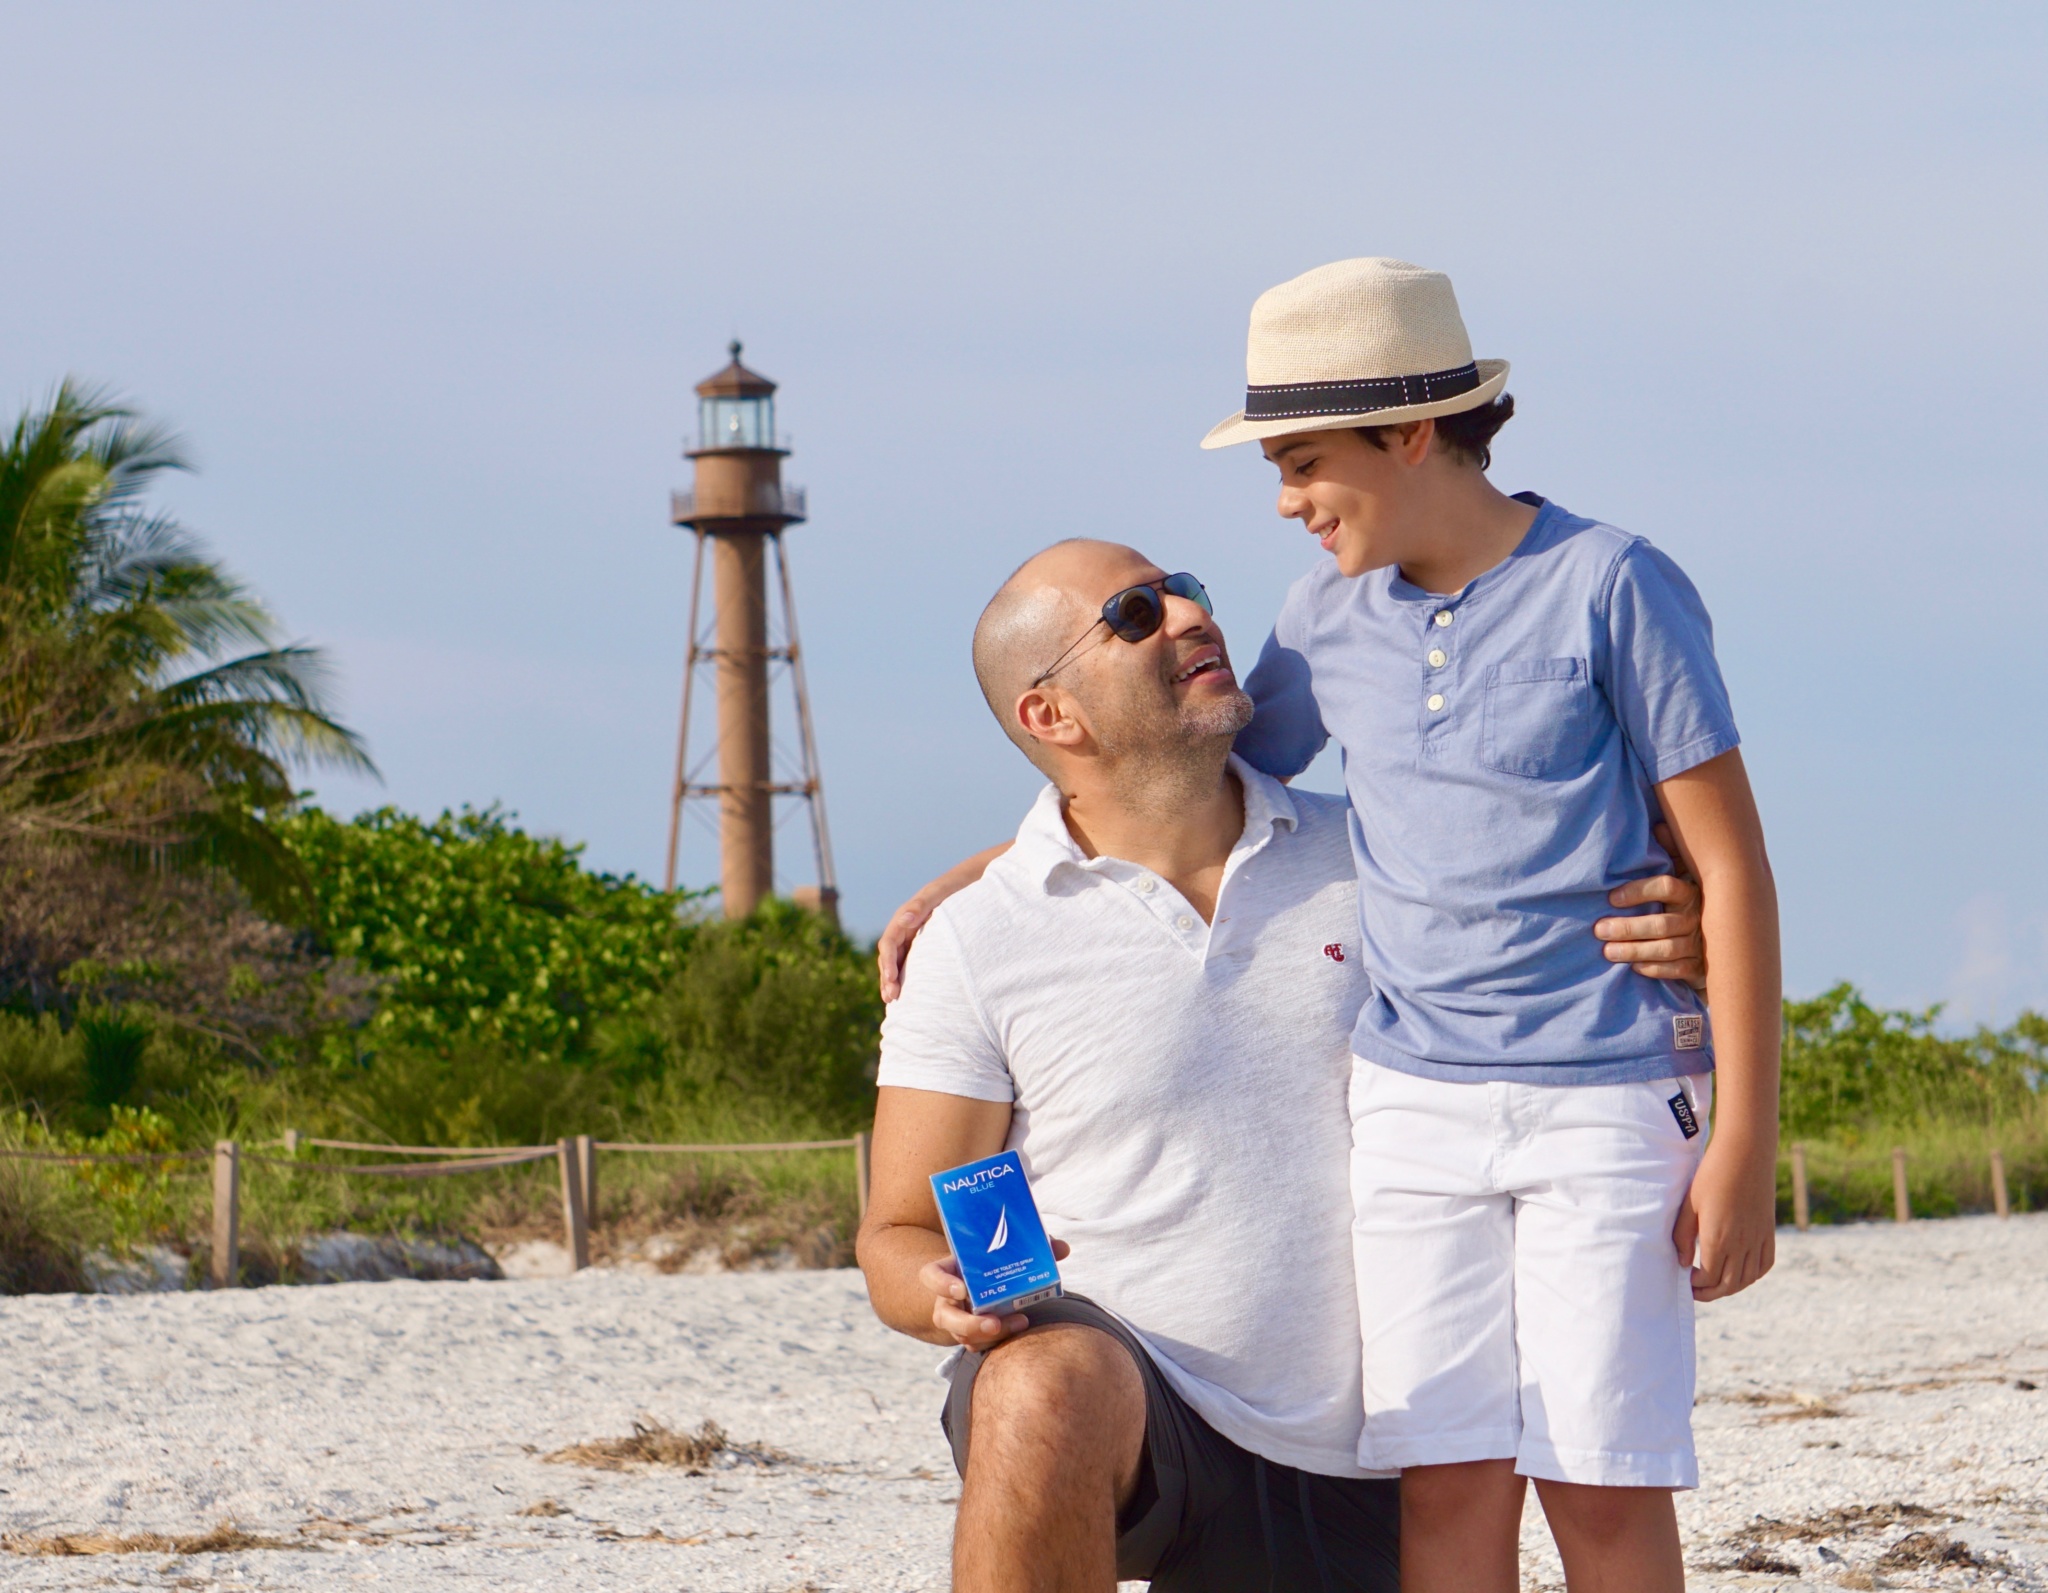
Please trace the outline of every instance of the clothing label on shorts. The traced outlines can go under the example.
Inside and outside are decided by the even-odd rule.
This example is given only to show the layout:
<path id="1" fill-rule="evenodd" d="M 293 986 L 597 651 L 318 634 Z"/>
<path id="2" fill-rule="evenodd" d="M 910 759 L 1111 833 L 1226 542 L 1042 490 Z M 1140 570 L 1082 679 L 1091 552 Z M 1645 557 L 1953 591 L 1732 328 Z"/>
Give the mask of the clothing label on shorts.
<path id="1" fill-rule="evenodd" d="M 1689 1140 L 1700 1134 L 1700 1127 L 1695 1113 L 1685 1093 L 1681 1090 L 1669 1099 L 1668 1105 L 1685 1139 Z"/>
<path id="2" fill-rule="evenodd" d="M 1703 1014 L 1681 1014 L 1673 1016 L 1674 1049 L 1684 1051 L 1702 1049 L 1704 1044 L 1706 1020 Z"/>

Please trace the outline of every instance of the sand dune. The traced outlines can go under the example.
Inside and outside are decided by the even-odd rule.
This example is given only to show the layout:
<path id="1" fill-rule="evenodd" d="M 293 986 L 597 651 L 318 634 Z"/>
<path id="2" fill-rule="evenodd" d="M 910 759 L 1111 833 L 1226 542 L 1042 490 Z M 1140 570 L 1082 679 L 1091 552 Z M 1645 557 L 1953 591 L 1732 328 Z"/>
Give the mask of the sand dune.
<path id="1" fill-rule="evenodd" d="M 955 1483 L 936 1427 L 938 1355 L 875 1324 L 855 1272 L 660 1277 L 591 1272 L 572 1278 L 486 1283 L 388 1283 L 176 1295 L 0 1299 L 0 1533 L 0 1583 L 25 1588 L 221 1586 L 313 1590 L 363 1586 L 743 1590 L 943 1588 Z M 1783 1235 L 1779 1270 L 1755 1291 L 1701 1313 L 1701 1489 L 1681 1503 L 1696 1586 L 2048 1588 L 2048 1215 Z M 654 1442 L 702 1473 L 589 1451 L 551 1462 L 554 1451 L 629 1436 L 651 1419 L 688 1438 L 715 1422 L 727 1447 Z M 1526 1563 L 1531 1587 L 1561 1585 L 1533 1510 Z"/>

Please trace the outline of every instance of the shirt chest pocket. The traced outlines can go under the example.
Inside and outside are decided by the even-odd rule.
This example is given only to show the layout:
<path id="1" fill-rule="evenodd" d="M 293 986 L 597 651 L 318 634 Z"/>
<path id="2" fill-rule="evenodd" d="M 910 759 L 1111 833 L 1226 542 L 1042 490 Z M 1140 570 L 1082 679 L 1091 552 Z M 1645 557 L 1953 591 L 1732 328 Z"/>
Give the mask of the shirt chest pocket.
<path id="1" fill-rule="evenodd" d="M 1566 780 L 1585 771 L 1608 720 L 1603 699 L 1593 690 L 1588 661 L 1580 657 L 1507 661 L 1488 667 L 1484 679 L 1482 760 L 1490 769 L 1538 780 Z"/>

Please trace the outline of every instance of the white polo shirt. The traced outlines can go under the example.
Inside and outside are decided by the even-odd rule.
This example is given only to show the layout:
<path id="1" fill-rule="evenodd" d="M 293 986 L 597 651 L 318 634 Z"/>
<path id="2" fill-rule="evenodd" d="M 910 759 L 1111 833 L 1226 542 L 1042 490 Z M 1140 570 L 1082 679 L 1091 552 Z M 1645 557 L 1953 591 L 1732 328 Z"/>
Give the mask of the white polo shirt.
<path id="1" fill-rule="evenodd" d="M 1342 798 L 1288 790 L 1232 757 L 1245 797 L 1245 830 L 1226 864 L 1212 928 L 1165 879 L 1122 859 L 1086 857 L 1067 830 L 1057 789 L 1048 785 L 1019 830 L 1015 847 L 939 908 L 913 946 L 903 992 L 883 1024 L 879 1084 L 1015 1103 L 1008 1146 L 1019 1151 L 1049 1232 L 1073 1245 L 1062 1279 L 1131 1325 L 1180 1394 L 1223 1435 L 1269 1460 L 1332 1476 L 1355 1477 L 1363 1412 L 1350 1232 L 1348 1085 L 1351 1029 L 1370 986 L 1358 960 L 1356 887 Z"/>

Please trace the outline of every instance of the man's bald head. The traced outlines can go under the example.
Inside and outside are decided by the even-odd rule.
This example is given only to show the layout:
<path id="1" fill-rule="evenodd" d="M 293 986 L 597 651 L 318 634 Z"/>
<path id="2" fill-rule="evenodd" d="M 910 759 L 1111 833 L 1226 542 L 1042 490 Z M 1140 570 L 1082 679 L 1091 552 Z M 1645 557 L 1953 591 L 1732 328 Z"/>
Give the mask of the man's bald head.
<path id="1" fill-rule="evenodd" d="M 1044 750 L 1017 722 L 1016 702 L 1057 658 L 1113 589 L 1103 583 L 1134 567 L 1148 567 L 1142 555 L 1120 544 L 1077 538 L 1059 542 L 1031 557 L 1010 576 L 984 609 L 973 635 L 973 664 L 984 696 L 1005 733 L 1035 765 L 1045 769 Z"/>

